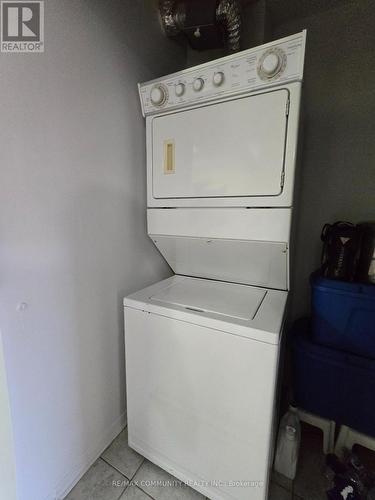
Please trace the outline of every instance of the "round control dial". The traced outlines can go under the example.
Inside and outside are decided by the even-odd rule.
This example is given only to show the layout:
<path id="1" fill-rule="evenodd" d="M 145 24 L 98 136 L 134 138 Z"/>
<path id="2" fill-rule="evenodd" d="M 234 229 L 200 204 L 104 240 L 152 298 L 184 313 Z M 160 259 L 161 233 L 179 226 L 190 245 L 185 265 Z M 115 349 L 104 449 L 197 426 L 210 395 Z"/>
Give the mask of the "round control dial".
<path id="1" fill-rule="evenodd" d="M 268 80 L 280 76 L 285 69 L 286 63 L 287 58 L 285 52 L 281 49 L 276 47 L 270 49 L 263 53 L 263 54 L 259 60 L 257 69 L 259 77 L 263 80 Z"/>
<path id="2" fill-rule="evenodd" d="M 203 89 L 204 85 L 204 80 L 201 78 L 196 78 L 193 83 L 193 89 L 196 91 L 201 91 Z"/>
<path id="3" fill-rule="evenodd" d="M 225 76 L 223 72 L 221 71 L 214 73 L 213 78 L 213 84 L 216 86 L 221 86 L 224 82 Z"/>
<path id="4" fill-rule="evenodd" d="M 277 53 L 269 53 L 264 59 L 262 64 L 262 68 L 263 72 L 267 75 L 273 76 L 277 71 L 280 65 L 280 59 Z"/>
<path id="5" fill-rule="evenodd" d="M 185 91 L 185 84 L 181 83 L 177 83 L 175 86 L 175 93 L 177 97 L 180 97 L 184 95 Z"/>
<path id="6" fill-rule="evenodd" d="M 150 94 L 150 99 L 153 105 L 156 106 L 160 107 L 164 105 L 167 102 L 168 98 L 168 89 L 162 84 L 156 84 L 156 85 L 152 87 Z"/>

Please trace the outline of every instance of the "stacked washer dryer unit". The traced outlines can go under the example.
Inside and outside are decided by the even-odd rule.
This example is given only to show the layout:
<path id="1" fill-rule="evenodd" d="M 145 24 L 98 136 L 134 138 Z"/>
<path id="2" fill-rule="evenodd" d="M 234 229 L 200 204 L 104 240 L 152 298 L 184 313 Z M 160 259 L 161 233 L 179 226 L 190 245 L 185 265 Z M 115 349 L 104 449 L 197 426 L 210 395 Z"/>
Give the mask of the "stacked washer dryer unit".
<path id="1" fill-rule="evenodd" d="M 172 276 L 124 299 L 129 445 L 156 464 L 212 499 L 263 500 L 267 498 L 269 471 L 272 458 L 274 409 L 280 346 L 289 286 L 289 249 L 305 43 L 305 31 L 293 36 L 195 67 L 139 86 L 143 112 L 146 117 L 147 151 L 148 233 L 174 272 Z"/>

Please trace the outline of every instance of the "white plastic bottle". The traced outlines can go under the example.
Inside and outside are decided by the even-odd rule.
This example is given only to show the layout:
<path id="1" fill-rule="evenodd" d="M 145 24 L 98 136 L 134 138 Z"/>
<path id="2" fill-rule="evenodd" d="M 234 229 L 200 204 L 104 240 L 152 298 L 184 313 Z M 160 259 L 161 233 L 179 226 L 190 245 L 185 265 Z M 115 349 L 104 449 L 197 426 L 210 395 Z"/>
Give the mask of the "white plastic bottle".
<path id="1" fill-rule="evenodd" d="M 279 429 L 277 447 L 274 467 L 276 471 L 280 473 L 288 478 L 293 480 L 295 478 L 299 452 L 301 435 L 301 431 L 300 422 L 296 408 L 290 406 L 289 411 L 282 417 Z"/>

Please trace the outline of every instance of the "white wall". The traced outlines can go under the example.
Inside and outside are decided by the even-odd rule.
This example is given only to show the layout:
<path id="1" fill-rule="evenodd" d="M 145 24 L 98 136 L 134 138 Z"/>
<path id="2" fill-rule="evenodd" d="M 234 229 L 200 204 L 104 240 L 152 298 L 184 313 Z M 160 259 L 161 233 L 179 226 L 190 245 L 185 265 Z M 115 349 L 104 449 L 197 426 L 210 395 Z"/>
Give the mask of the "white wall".
<path id="1" fill-rule="evenodd" d="M 128 0 L 47 0 L 45 4 L 46 53 L 42 54 L 1 54 L 0 189 L 1 202 L 0 223 L 1 325 L 13 423 L 20 500 L 45 500 L 62 494 L 120 430 L 124 422 L 125 401 L 122 299 L 124 295 L 168 275 L 170 270 L 146 235 L 145 216 L 145 177 L 144 124 L 139 107 L 136 83 L 179 69 L 184 65 L 184 55 L 179 47 L 161 35 L 153 2 Z"/>

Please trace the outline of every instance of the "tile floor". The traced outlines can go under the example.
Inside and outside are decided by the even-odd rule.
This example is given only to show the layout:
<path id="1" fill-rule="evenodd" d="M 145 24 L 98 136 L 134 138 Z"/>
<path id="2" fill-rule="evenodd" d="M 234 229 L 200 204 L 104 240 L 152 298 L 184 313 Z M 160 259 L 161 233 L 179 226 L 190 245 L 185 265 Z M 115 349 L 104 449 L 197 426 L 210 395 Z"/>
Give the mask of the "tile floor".
<path id="1" fill-rule="evenodd" d="M 181 486 L 178 480 L 150 462 L 128 447 L 127 442 L 127 429 L 124 429 L 104 452 L 67 496 L 64 500 L 151 500 L 204 500 L 204 496 L 187 486 Z M 324 462 L 321 437 L 312 427 L 303 427 L 302 441 L 299 465 L 296 480 L 292 482 L 275 473 L 272 478 L 270 490 L 269 500 L 326 500 L 324 477 L 322 473 Z M 146 485 L 154 480 L 161 482 L 168 481 L 168 487 Z M 132 480 L 139 485 L 127 486 L 128 480 Z"/>

